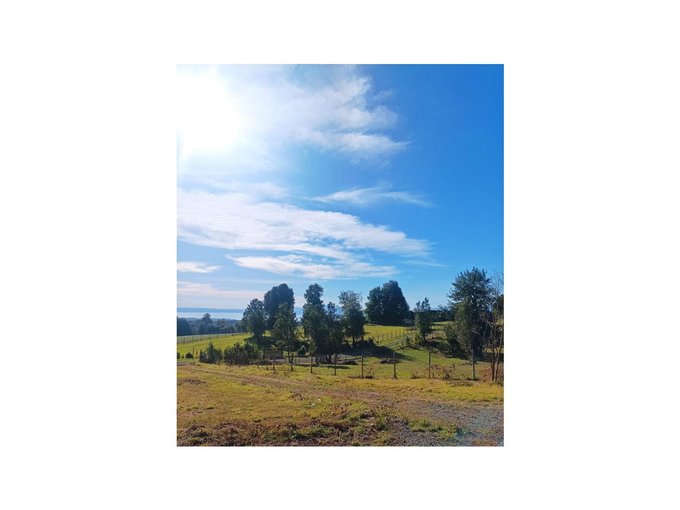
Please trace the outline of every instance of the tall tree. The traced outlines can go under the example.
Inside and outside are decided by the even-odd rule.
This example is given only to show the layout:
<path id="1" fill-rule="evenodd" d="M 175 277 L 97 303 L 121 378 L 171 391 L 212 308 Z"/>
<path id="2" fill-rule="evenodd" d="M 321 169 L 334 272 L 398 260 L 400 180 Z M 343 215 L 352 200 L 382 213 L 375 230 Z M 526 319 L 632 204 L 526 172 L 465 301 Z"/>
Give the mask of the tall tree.
<path id="1" fill-rule="evenodd" d="M 266 328 L 271 330 L 273 326 L 277 316 L 280 304 L 285 303 L 293 310 L 295 301 L 293 289 L 289 288 L 287 284 L 283 283 L 279 285 L 272 287 L 272 289 L 266 292 L 264 296 L 264 306 L 266 318 Z"/>
<path id="2" fill-rule="evenodd" d="M 369 294 L 366 306 L 366 313 L 370 322 L 383 325 L 402 325 L 409 315 L 409 307 L 404 297 L 401 289 L 397 281 L 390 281 L 383 284 L 382 287 L 377 287 L 371 290 Z"/>
<path id="3" fill-rule="evenodd" d="M 375 287 L 369 291 L 368 298 L 366 303 L 365 312 L 369 322 L 375 324 L 382 324 L 384 316 L 383 306 L 382 287 Z"/>
<path id="4" fill-rule="evenodd" d="M 213 331 L 213 322 L 209 313 L 205 313 L 200 321 L 199 326 L 199 334 L 207 334 Z"/>
<path id="5" fill-rule="evenodd" d="M 415 316 L 415 325 L 418 338 L 421 342 L 425 341 L 428 333 L 432 332 L 432 327 L 431 308 L 429 302 L 429 300 L 426 296 L 422 302 L 417 302 L 414 312 Z"/>
<path id="6" fill-rule="evenodd" d="M 342 309 L 342 322 L 345 335 L 351 338 L 353 346 L 358 338 L 363 338 L 364 332 L 365 317 L 362 309 L 361 294 L 349 290 L 347 291 L 342 291 L 339 296 L 339 302 Z"/>
<path id="7" fill-rule="evenodd" d="M 287 351 L 289 362 L 292 363 L 293 357 L 299 346 L 296 315 L 293 308 L 286 303 L 281 303 L 278 310 L 272 330 L 272 335 L 275 345 L 283 350 Z"/>
<path id="8" fill-rule="evenodd" d="M 484 270 L 474 268 L 459 273 L 452 285 L 452 288 L 448 295 L 455 319 L 458 338 L 461 344 L 471 356 L 473 368 L 473 378 L 475 374 L 475 360 L 483 355 L 483 346 L 488 325 L 488 316 L 493 299 L 493 291 L 490 279 Z"/>
<path id="9" fill-rule="evenodd" d="M 317 357 L 324 351 L 328 338 L 328 326 L 323 302 L 321 298 L 323 294 L 323 287 L 317 284 L 313 284 L 309 286 L 304 295 L 306 302 L 303 306 L 303 312 L 302 323 L 304 334 L 310 341 L 310 353 L 315 353 Z"/>
<path id="10" fill-rule="evenodd" d="M 483 331 L 483 341 L 489 353 L 489 359 L 491 367 L 491 377 L 492 381 L 497 381 L 500 377 L 500 367 L 503 358 L 504 340 L 504 304 L 503 281 L 503 272 L 495 274 L 492 278 L 490 286 L 492 298 L 491 305 L 491 310 L 486 315 L 485 327 Z"/>
<path id="11" fill-rule="evenodd" d="M 337 354 L 341 351 L 345 336 L 344 332 L 342 316 L 338 314 L 337 306 L 332 302 L 327 303 L 326 316 L 328 331 L 328 342 L 324 351 L 325 356 L 326 355 L 327 362 L 331 362 L 333 354 Z"/>
<path id="12" fill-rule="evenodd" d="M 189 323 L 185 318 L 181 318 L 177 317 L 177 336 L 184 336 L 191 335 L 192 333 L 191 327 Z"/>
<path id="13" fill-rule="evenodd" d="M 247 306 L 243 315 L 242 321 L 246 326 L 248 331 L 252 333 L 254 339 L 256 344 L 264 348 L 264 334 L 266 326 L 265 315 L 265 311 L 263 302 L 257 299 L 253 299 Z"/>

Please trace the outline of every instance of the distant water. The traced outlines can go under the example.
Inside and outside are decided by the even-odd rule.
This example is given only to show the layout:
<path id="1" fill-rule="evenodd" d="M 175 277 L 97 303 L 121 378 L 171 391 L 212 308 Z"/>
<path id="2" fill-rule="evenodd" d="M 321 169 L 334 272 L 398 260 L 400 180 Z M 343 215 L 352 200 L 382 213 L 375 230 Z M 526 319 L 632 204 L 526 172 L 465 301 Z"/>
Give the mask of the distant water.
<path id="1" fill-rule="evenodd" d="M 198 318 L 198 319 L 202 318 L 205 313 L 209 313 L 213 320 L 222 319 L 229 319 L 240 320 L 243 315 L 243 311 L 237 312 L 228 312 L 206 311 L 178 311 L 177 316 L 181 318 Z"/>
<path id="2" fill-rule="evenodd" d="M 177 316 L 181 318 L 194 318 L 201 319 L 205 313 L 209 313 L 213 320 L 222 319 L 229 319 L 240 320 L 243 316 L 243 310 L 231 309 L 212 309 L 208 308 L 204 309 L 198 308 L 177 308 Z M 295 311 L 299 319 L 300 318 L 303 310 L 296 307 Z"/>

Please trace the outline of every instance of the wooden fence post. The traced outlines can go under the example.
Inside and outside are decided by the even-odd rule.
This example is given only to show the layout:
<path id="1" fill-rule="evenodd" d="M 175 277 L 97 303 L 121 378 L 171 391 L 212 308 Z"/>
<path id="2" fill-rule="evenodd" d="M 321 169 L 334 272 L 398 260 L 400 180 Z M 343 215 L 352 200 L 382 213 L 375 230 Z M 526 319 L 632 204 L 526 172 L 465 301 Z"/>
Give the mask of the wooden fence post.
<path id="1" fill-rule="evenodd" d="M 396 350 L 393 350 L 393 378 L 395 379 L 397 378 L 396 373 Z"/>
<path id="2" fill-rule="evenodd" d="M 335 353 L 334 358 L 334 375 L 337 375 L 337 353 Z"/>
<path id="3" fill-rule="evenodd" d="M 311 352 L 311 348 L 310 350 L 310 373 L 313 373 L 313 361 Z"/>
<path id="4" fill-rule="evenodd" d="M 431 351 L 428 351 L 428 368 L 429 378 L 432 378 L 431 363 Z"/>
<path id="5" fill-rule="evenodd" d="M 364 357 L 362 353 L 361 360 L 361 377 L 363 380 L 364 376 Z"/>

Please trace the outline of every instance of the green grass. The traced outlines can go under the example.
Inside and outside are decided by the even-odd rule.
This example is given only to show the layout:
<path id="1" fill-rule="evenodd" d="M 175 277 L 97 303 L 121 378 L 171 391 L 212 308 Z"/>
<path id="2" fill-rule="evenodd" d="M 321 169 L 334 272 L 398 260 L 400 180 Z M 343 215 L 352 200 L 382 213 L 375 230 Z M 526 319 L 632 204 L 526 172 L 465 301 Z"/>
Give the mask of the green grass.
<path id="1" fill-rule="evenodd" d="M 187 342 L 177 343 L 177 351 L 182 355 L 194 352 L 197 358 L 200 350 L 206 350 L 210 341 L 214 344 L 216 348 L 221 349 L 232 346 L 237 342 L 245 343 L 246 338 L 251 337 L 250 333 L 240 333 L 242 334 L 227 335 L 209 339 L 199 340 L 197 339 L 191 342 Z M 181 339 L 185 337 L 177 337 Z"/>
<path id="2" fill-rule="evenodd" d="M 415 334 L 413 330 L 406 327 L 398 326 L 387 326 L 368 324 L 364 327 L 365 334 L 364 339 L 371 337 L 375 339 L 376 343 L 380 344 L 391 343 L 398 339 L 403 338 L 407 335 L 410 335 L 412 339 Z"/>
<path id="3" fill-rule="evenodd" d="M 180 363 L 178 367 L 177 406 L 178 445 L 368 445 L 399 444 L 398 423 L 404 423 L 413 432 L 429 434 L 448 444 L 454 444 L 459 425 L 456 420 L 440 421 L 426 414 L 429 404 L 464 406 L 503 403 L 503 388 L 499 385 L 477 382 L 460 385 L 441 380 L 409 379 L 362 379 L 334 376 L 323 369 L 316 369 L 313 375 L 297 366 L 292 373 L 283 366 L 274 371 L 270 367 L 256 366 L 238 367 L 234 366 Z"/>

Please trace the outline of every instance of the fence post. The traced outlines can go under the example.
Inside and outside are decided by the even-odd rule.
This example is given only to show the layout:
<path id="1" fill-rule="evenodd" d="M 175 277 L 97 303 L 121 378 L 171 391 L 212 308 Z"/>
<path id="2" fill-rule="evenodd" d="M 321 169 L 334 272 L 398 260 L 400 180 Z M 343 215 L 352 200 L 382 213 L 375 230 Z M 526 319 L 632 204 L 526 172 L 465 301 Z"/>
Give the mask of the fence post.
<path id="1" fill-rule="evenodd" d="M 334 375 L 337 375 L 337 353 L 335 353 L 334 358 Z"/>
<path id="2" fill-rule="evenodd" d="M 431 365 L 431 351 L 428 351 L 428 370 L 430 380 L 432 378 Z"/>
<path id="3" fill-rule="evenodd" d="M 474 347 L 472 350 L 472 366 L 473 376 L 473 380 L 476 380 L 475 367 L 475 358 Z"/>
<path id="4" fill-rule="evenodd" d="M 396 350 L 393 350 L 393 378 L 395 379 L 397 378 L 396 371 Z"/>
<path id="5" fill-rule="evenodd" d="M 362 353 L 361 360 L 361 377 L 363 380 L 364 376 L 364 357 Z"/>
<path id="6" fill-rule="evenodd" d="M 310 374 L 313 373 L 313 361 L 311 352 L 311 348 L 310 350 Z"/>

